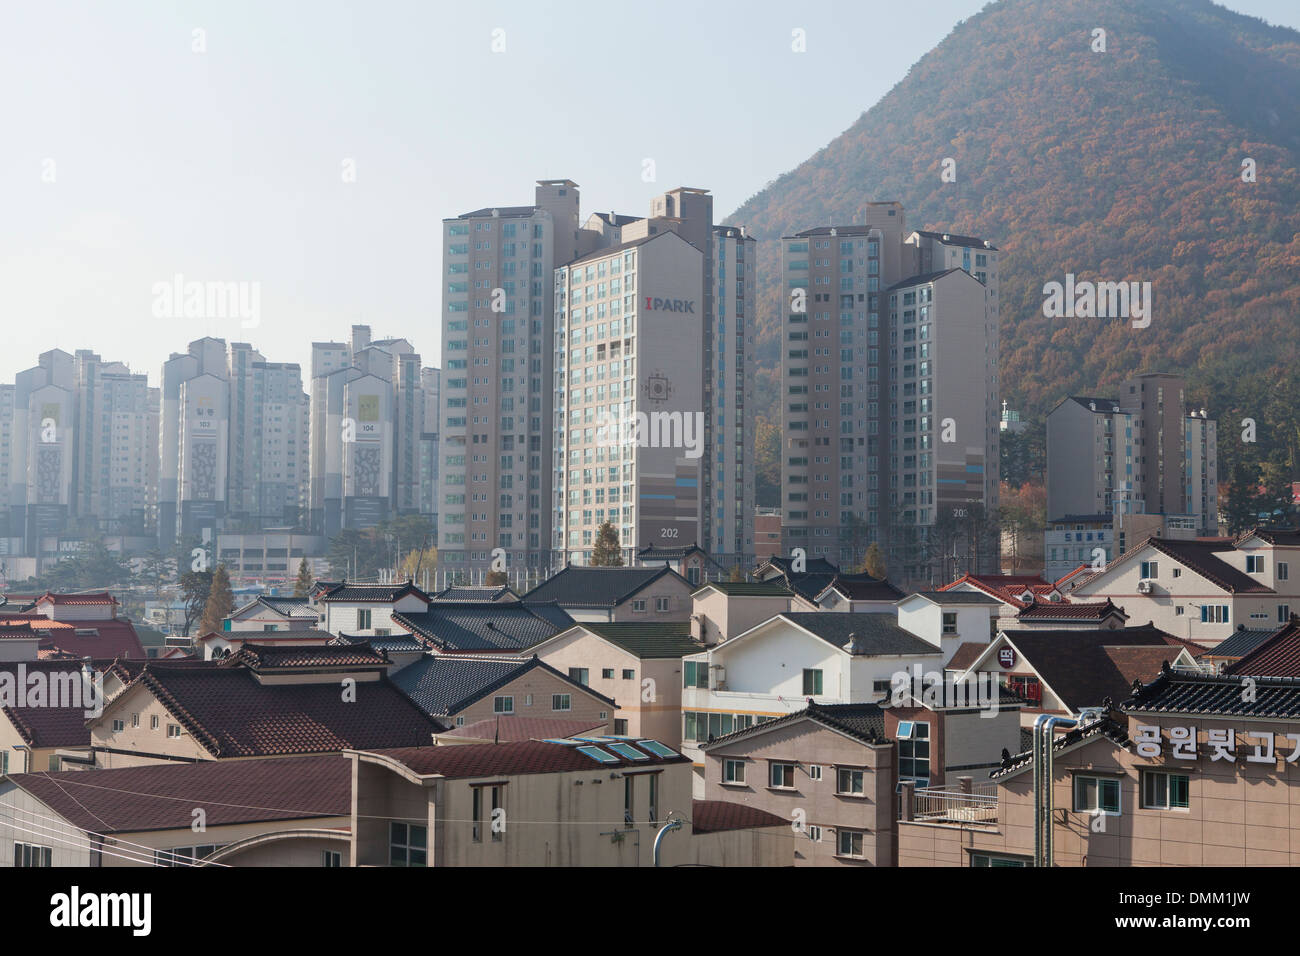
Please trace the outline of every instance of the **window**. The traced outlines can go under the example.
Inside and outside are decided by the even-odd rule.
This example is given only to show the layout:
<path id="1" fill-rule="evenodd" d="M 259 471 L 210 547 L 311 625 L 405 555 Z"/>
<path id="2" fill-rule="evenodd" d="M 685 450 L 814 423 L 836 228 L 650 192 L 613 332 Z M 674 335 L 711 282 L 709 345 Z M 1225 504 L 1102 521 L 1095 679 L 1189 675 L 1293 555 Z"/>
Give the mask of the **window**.
<path id="1" fill-rule="evenodd" d="M 1262 574 L 1264 570 L 1264 561 L 1263 556 L 1257 555 L 1246 555 L 1246 572 L 1253 574 Z"/>
<path id="2" fill-rule="evenodd" d="M 943 612 L 942 617 L 942 633 L 949 635 L 957 633 L 957 616 L 956 612 Z"/>
<path id="3" fill-rule="evenodd" d="M 794 781 L 795 763 L 786 763 L 772 762 L 769 767 L 770 772 L 769 787 L 779 789 L 794 789 Z"/>
<path id="4" fill-rule="evenodd" d="M 389 865 L 404 867 L 427 867 L 427 827 L 413 824 L 390 822 L 389 855 Z"/>
<path id="5" fill-rule="evenodd" d="M 648 779 L 649 797 L 648 795 L 649 810 L 648 821 L 652 824 L 657 823 L 658 774 L 648 774 Z"/>
<path id="6" fill-rule="evenodd" d="M 1140 576 L 1144 579 L 1153 579 L 1158 577 L 1158 561 L 1143 561 L 1140 565 Z"/>
<path id="7" fill-rule="evenodd" d="M 823 690 L 823 673 L 821 669 L 803 669 L 803 696 L 813 696 L 822 694 Z"/>
<path id="8" fill-rule="evenodd" d="M 627 719 L 622 719 L 616 718 L 614 721 L 614 736 L 628 736 L 628 723 Z"/>
<path id="9" fill-rule="evenodd" d="M 123 731 L 125 728 L 125 721 L 121 719 L 114 719 L 112 722 L 112 729 L 114 732 Z"/>
<path id="10" fill-rule="evenodd" d="M 14 846 L 13 866 L 18 867 L 52 867 L 52 848 L 16 842 Z"/>
<path id="11" fill-rule="evenodd" d="M 603 668 L 602 671 L 602 679 L 614 679 L 614 668 Z"/>
<path id="12" fill-rule="evenodd" d="M 822 834 L 821 827 L 816 825 L 809 825 L 807 828 L 807 835 L 809 840 L 813 842 L 820 842 Z"/>
<path id="13" fill-rule="evenodd" d="M 133 728 L 138 728 L 140 725 L 140 715 L 137 713 L 133 713 L 131 719 L 131 724 Z"/>
<path id="14" fill-rule="evenodd" d="M 860 796 L 864 794 L 864 771 L 860 769 L 844 768 L 837 768 L 837 782 L 836 793 L 842 795 Z"/>
<path id="15" fill-rule="evenodd" d="M 864 858 L 864 834 L 860 831 L 841 829 L 837 832 L 837 855 L 842 857 L 859 858 Z"/>
<path id="16" fill-rule="evenodd" d="M 151 715 L 150 722 L 151 729 L 156 730 L 159 728 L 160 723 L 160 719 L 158 715 Z"/>
<path id="17" fill-rule="evenodd" d="M 683 686 L 687 688 L 708 688 L 708 663 L 703 661 L 683 661 Z"/>
<path id="18" fill-rule="evenodd" d="M 1074 810 L 1078 812 L 1099 813 L 1117 816 L 1120 812 L 1120 788 L 1118 779 L 1081 775 L 1075 775 L 1074 780 Z"/>
<path id="19" fill-rule="evenodd" d="M 514 713 L 513 696 L 498 696 L 494 697 L 493 710 L 494 714 L 510 714 Z"/>
<path id="20" fill-rule="evenodd" d="M 656 597 L 655 601 L 656 611 L 659 612 L 666 612 L 670 610 L 670 598 L 665 596 L 663 597 Z"/>
<path id="21" fill-rule="evenodd" d="M 723 759 L 722 782 L 726 784 L 741 785 L 745 783 L 745 761 L 740 759 Z"/>
<path id="22" fill-rule="evenodd" d="M 485 821 L 493 843 L 503 840 L 503 827 L 493 827 L 493 821 L 503 817 L 496 812 L 503 807 L 504 786 L 500 785 L 474 786 L 472 790 L 472 842 L 479 843 L 483 842 L 484 825 Z M 485 816 L 485 804 L 488 811 Z"/>
<path id="23" fill-rule="evenodd" d="M 637 599 L 632 601 L 632 608 L 633 612 L 646 612 L 646 601 L 643 599 Z"/>
<path id="24" fill-rule="evenodd" d="M 625 783 L 624 792 L 624 821 L 627 826 L 635 826 L 634 814 L 635 794 L 635 775 L 625 775 L 624 779 Z"/>
<path id="25" fill-rule="evenodd" d="M 930 753 L 929 724 L 925 722 L 900 722 L 898 731 L 899 761 L 899 780 L 910 779 L 922 786 L 928 786 L 930 774 Z M 905 724 L 908 732 L 904 737 Z"/>
<path id="26" fill-rule="evenodd" d="M 982 853 L 972 853 L 970 857 L 970 867 L 1029 867 L 1031 862 L 1028 858 Z"/>
<path id="27" fill-rule="evenodd" d="M 1040 681 L 1036 677 L 1020 675 L 1008 675 L 1006 681 L 1008 689 L 1028 702 L 1035 704 L 1041 704 L 1042 692 Z"/>
<path id="28" fill-rule="evenodd" d="M 571 698 L 569 694 L 554 694 L 552 697 L 552 711 L 569 711 L 571 708 Z"/>
<path id="29" fill-rule="evenodd" d="M 621 673 L 622 680 L 635 680 L 635 669 L 623 669 Z"/>
<path id="30" fill-rule="evenodd" d="M 61 768 L 61 758 L 56 755 L 51 755 L 48 760 L 48 770 L 51 772 L 58 772 Z"/>
<path id="31" fill-rule="evenodd" d="M 821 765 L 810 765 L 808 768 L 808 773 L 810 780 L 819 781 L 823 778 L 823 769 Z"/>
<path id="32" fill-rule="evenodd" d="M 341 859 L 341 852 L 337 851 L 328 851 L 322 851 L 322 866 L 328 868 L 341 868 L 342 864 Z"/>
<path id="33" fill-rule="evenodd" d="M 1202 623 L 1230 623 L 1229 605 L 1203 605 L 1201 608 L 1201 619 Z"/>
<path id="34" fill-rule="evenodd" d="M 1142 807 L 1148 809 L 1187 809 L 1189 805 L 1189 777 L 1184 774 L 1175 774 L 1157 771 L 1142 771 Z"/>
<path id="35" fill-rule="evenodd" d="M 1277 566 L 1277 580 L 1289 580 L 1289 566 L 1287 562 L 1279 562 Z"/>
<path id="36" fill-rule="evenodd" d="M 583 668 L 570 667 L 568 670 L 568 675 L 570 679 L 585 686 L 589 685 L 589 669 Z"/>
<path id="37" fill-rule="evenodd" d="M 357 628 L 361 630 L 371 629 L 371 609 L 358 609 L 357 614 Z"/>
<path id="38" fill-rule="evenodd" d="M 167 728 L 167 736 L 170 738 L 179 738 L 181 735 L 181 725 L 168 723 Z"/>

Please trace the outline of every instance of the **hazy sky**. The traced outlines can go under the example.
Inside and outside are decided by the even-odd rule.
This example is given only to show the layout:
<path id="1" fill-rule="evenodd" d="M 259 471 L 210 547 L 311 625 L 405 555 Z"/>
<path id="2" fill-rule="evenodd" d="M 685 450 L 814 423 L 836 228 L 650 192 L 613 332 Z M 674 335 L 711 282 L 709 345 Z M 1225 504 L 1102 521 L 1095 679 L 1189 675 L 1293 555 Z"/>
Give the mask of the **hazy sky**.
<path id="1" fill-rule="evenodd" d="M 712 189 L 719 218 L 845 130 L 983 0 L 931 0 L 927 3 L 736 0 L 459 3 L 359 2 L 0 2 L 0 317 L 4 331 L 0 380 L 8 382 L 44 350 L 90 348 L 156 380 L 163 360 L 203 334 L 252 343 L 271 361 L 308 362 L 312 340 L 344 340 L 352 323 L 369 323 L 377 335 L 407 336 L 431 366 L 439 364 L 440 219 L 483 206 L 529 204 L 538 178 L 571 178 L 581 186 L 583 215 L 600 209 L 645 215 L 650 196 L 679 184 Z M 154 286 L 179 274 L 189 281 L 258 283 L 260 323 L 154 315 Z M 1230 0 L 1230 8 L 1300 29 L 1300 5 L 1291 0 Z M 837 64 L 836 82 L 819 84 L 820 98 L 806 96 L 811 65 L 829 59 Z M 790 40 L 796 27 L 806 31 L 807 53 L 793 54 Z M 641 180 L 646 157 L 655 161 L 657 181 Z M 344 182 L 344 162 L 354 163 L 355 182 Z"/>

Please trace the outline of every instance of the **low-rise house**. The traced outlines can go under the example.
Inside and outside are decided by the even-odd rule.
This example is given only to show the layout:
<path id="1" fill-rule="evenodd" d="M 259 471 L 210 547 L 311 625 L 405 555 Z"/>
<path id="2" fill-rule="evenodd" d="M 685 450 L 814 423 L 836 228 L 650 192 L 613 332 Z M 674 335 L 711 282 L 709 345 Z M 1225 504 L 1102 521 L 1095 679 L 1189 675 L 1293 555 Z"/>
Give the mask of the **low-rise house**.
<path id="1" fill-rule="evenodd" d="M 668 567 L 684 578 L 693 586 L 697 586 L 712 578 L 719 578 L 725 573 L 723 568 L 710 558 L 707 552 L 696 544 L 692 544 L 673 548 L 651 545 L 641 549 L 636 553 L 635 562 L 640 567 Z"/>
<path id="2" fill-rule="evenodd" d="M 1002 605 L 999 600 L 978 590 L 965 591 L 961 590 L 945 591 L 916 591 L 897 602 L 897 619 L 900 626 L 914 634 L 925 635 L 940 647 L 946 663 L 961 645 L 973 642 L 986 642 L 997 635 L 999 623 L 999 613 Z"/>
<path id="3" fill-rule="evenodd" d="M 128 675 L 127 683 L 106 702 L 102 715 L 91 723 L 91 743 L 98 768 L 165 762 L 186 762 L 336 752 L 349 748 L 384 745 L 413 746 L 426 744 L 445 727 L 418 707 L 387 678 L 388 658 L 363 646 L 334 645 L 280 648 L 245 644 L 235 656 L 220 662 L 152 662 L 118 667 Z"/>
<path id="4" fill-rule="evenodd" d="M 1034 600 L 1017 612 L 1015 620 L 1015 628 L 1047 628 L 1057 630 L 1071 628 L 1086 630 L 1124 628 L 1129 616 L 1119 607 L 1107 599 L 1101 602 L 1089 603 L 1078 601 L 1067 601 L 1059 602 Z"/>
<path id="5" fill-rule="evenodd" d="M 385 636 L 394 632 L 393 617 L 399 614 L 412 614 L 427 611 L 431 598 L 409 581 L 395 585 L 338 583 L 320 593 L 315 599 L 321 609 L 323 629 L 335 635 L 345 633 L 362 636 Z"/>
<path id="6" fill-rule="evenodd" d="M 451 585 L 431 596 L 433 603 L 477 603 L 511 601 L 517 601 L 519 597 L 508 584 L 501 585 Z"/>
<path id="7" fill-rule="evenodd" d="M 524 601 L 556 603 L 577 622 L 646 622 L 687 621 L 691 612 L 691 593 L 694 587 L 677 572 L 663 565 L 647 567 L 593 567 L 568 565 L 525 595 Z"/>
<path id="8" fill-rule="evenodd" d="M 530 601 L 472 603 L 458 602 L 431 605 L 426 611 L 395 614 L 392 619 L 394 627 L 416 639 L 428 652 L 436 654 L 501 654 L 517 656 L 573 624 L 573 619 L 558 604 Z"/>
<path id="9" fill-rule="evenodd" d="M 341 754 L 251 760 L 171 764 L 52 773 L 16 773 L 0 782 L 0 866 L 343 866 L 350 857 L 351 761 Z"/>
<path id="10" fill-rule="evenodd" d="M 793 593 L 780 581 L 754 582 L 738 582 L 716 581 L 704 585 L 692 592 L 691 637 L 705 645 L 717 644 L 741 633 L 779 613 L 791 610 Z"/>
<path id="11" fill-rule="evenodd" d="M 233 611 L 223 622 L 223 632 L 258 632 L 299 631 L 315 629 L 320 622 L 318 612 L 307 598 L 260 595 Z"/>
<path id="12" fill-rule="evenodd" d="M 825 611 L 852 613 L 894 613 L 897 602 L 906 596 L 903 591 L 884 578 L 878 578 L 864 574 L 839 574 L 814 598 L 818 607 Z"/>
<path id="13" fill-rule="evenodd" d="M 544 663 L 536 656 L 525 658 L 500 656 L 476 657 L 461 655 L 426 655 L 419 660 L 392 675 L 393 683 L 406 694 L 426 713 L 448 726 L 461 727 L 496 718 L 527 717 L 557 718 L 579 720 L 588 728 L 599 727 L 601 733 L 609 731 L 616 705 L 613 700 Z"/>
<path id="14" fill-rule="evenodd" d="M 90 732 L 86 724 L 98 696 L 101 701 L 103 692 L 87 685 L 87 675 L 98 674 L 80 660 L 37 659 L 0 664 L 0 774 L 52 771 L 94 763 L 90 751 Z"/>
<path id="15" fill-rule="evenodd" d="M 1300 674 L 1300 621 L 1293 617 L 1289 623 L 1280 628 L 1240 658 L 1223 666 L 1223 673 L 1240 677 L 1257 676 L 1299 678 Z"/>
<path id="16" fill-rule="evenodd" d="M 1151 680 L 1165 664 L 1192 669 L 1205 649 L 1148 625 L 1139 627 L 1085 631 L 1073 629 L 1053 630 L 1040 629 L 1004 631 L 994 640 L 974 651 L 959 652 L 964 668 L 956 672 L 959 679 L 971 679 L 976 675 L 985 672 L 1027 702 L 1020 719 L 1028 728 L 1042 713 L 1074 718 L 1085 712 L 1125 698 L 1135 680 Z M 956 654 L 950 670 L 959 662 Z"/>
<path id="17" fill-rule="evenodd" d="M 1207 651 L 1199 660 L 1200 664 L 1221 671 L 1249 654 L 1282 629 L 1274 627 L 1251 629 L 1239 624 L 1231 636 Z"/>
<path id="18" fill-rule="evenodd" d="M 999 601 L 998 616 L 1000 629 L 1015 627 L 1019 614 L 1031 605 L 1068 603 L 1070 590 L 1086 569 L 1081 567 L 1051 582 L 1038 575 L 966 574 L 938 590 L 942 592 L 967 592 L 982 593 Z"/>
<path id="19" fill-rule="evenodd" d="M 277 630 L 267 631 L 245 630 L 228 630 L 208 632 L 195 638 L 195 654 L 205 660 L 215 660 L 231 656 L 246 644 L 281 647 L 296 646 L 312 646 L 330 643 L 335 638 L 330 632 L 313 628 L 308 628 L 301 630 Z"/>
<path id="20" fill-rule="evenodd" d="M 589 622 L 576 624 L 533 648 L 542 661 L 617 703 L 618 709 L 614 733 L 654 738 L 676 748 L 680 742 L 680 716 L 683 658 L 700 651 L 703 647 L 690 637 L 689 626 L 683 623 L 619 623 Z"/>
<path id="21" fill-rule="evenodd" d="M 438 735 L 436 739 L 439 744 L 499 743 L 535 740 L 576 738 L 585 736 L 602 735 L 607 734 L 609 721 L 603 720 L 526 716 L 497 716 L 454 727 Z"/>
<path id="22" fill-rule="evenodd" d="M 740 808 L 702 807 L 701 832 L 693 832 L 685 814 L 692 811 L 689 760 L 654 740 L 594 737 L 583 740 L 522 741 L 512 743 L 408 748 L 349 752 L 353 763 L 353 866 L 654 866 L 656 836 L 675 810 L 683 826 L 665 835 L 660 847 L 661 865 L 788 865 L 790 843 L 784 821 Z"/>
<path id="23" fill-rule="evenodd" d="M 67 655 L 78 658 L 112 659 L 121 658 L 145 659 L 147 655 L 131 621 L 118 616 L 119 603 L 111 594 L 104 592 L 81 594 L 60 594 L 46 592 L 28 603 L 20 603 L 16 600 L 0 609 L 0 625 L 28 626 L 41 635 L 39 647 L 41 656 Z"/>

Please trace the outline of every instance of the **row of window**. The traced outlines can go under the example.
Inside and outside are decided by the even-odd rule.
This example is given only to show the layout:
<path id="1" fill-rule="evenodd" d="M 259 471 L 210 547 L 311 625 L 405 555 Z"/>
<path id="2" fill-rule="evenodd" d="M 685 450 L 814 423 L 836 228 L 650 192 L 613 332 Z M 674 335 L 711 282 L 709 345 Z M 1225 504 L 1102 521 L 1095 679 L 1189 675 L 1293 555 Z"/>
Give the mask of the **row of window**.
<path id="1" fill-rule="evenodd" d="M 1121 812 L 1121 798 L 1120 779 L 1116 777 L 1105 777 L 1077 774 L 1074 779 L 1073 809 L 1078 812 L 1118 816 Z M 1189 809 L 1189 775 L 1145 770 L 1141 774 L 1141 808 L 1160 810 Z"/>

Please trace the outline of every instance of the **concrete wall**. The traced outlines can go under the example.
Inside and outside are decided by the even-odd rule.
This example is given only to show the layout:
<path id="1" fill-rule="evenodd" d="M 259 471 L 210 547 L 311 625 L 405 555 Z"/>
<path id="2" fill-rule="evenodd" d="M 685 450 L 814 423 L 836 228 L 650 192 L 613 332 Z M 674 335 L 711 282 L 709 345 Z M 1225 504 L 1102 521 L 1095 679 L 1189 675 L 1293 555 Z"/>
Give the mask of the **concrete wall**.
<path id="1" fill-rule="evenodd" d="M 623 716 L 615 708 L 541 668 L 534 669 L 453 715 L 459 727 L 495 717 L 494 700 L 500 696 L 513 696 L 513 716 L 591 720 L 592 727 L 604 722 L 607 730 L 612 731 L 614 716 Z M 567 694 L 570 698 L 570 711 L 556 711 L 552 709 L 553 694 Z M 592 671 L 592 683 L 594 688 L 599 671 Z M 596 688 L 599 693 L 607 693 L 602 689 Z M 603 683 L 620 683 L 616 681 Z"/>

